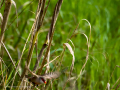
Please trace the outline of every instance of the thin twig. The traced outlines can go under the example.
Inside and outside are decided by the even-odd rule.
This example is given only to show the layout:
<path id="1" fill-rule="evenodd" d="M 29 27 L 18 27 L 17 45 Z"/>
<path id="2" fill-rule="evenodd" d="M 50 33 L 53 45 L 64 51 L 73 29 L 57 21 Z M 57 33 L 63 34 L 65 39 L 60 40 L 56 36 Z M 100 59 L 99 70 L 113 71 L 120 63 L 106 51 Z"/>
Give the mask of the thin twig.
<path id="1" fill-rule="evenodd" d="M 17 18 L 17 17 L 23 13 L 26 8 L 28 8 L 29 4 L 30 6 L 34 0 L 30 1 L 30 2 L 25 8 L 24 7 L 20 13 L 18 13 L 18 14 L 11 22 L 7 27 L 7 29 L 10 27 Z"/>
<path id="2" fill-rule="evenodd" d="M 50 39 L 49 46 L 48 44 L 47 50 L 45 54 L 45 56 L 41 64 L 41 66 L 38 70 L 37 74 L 39 75 L 41 72 L 44 65 L 46 61 L 46 59 L 48 55 L 48 53 L 50 49 L 53 36 L 55 30 L 54 29 L 55 24 L 57 19 L 60 8 L 63 0 L 59 0 L 56 5 L 54 10 L 54 14 L 53 15 L 51 24 L 50 29 L 48 35 L 48 36 Z"/>
<path id="3" fill-rule="evenodd" d="M 41 16 L 40 12 L 41 14 L 41 8 L 43 3 L 41 2 L 44 0 L 39 0 L 38 6 L 41 6 L 37 9 L 39 9 L 37 12 L 35 22 L 34 22 L 31 30 L 32 30 L 31 40 L 30 43 L 29 47 L 31 47 L 29 49 L 27 61 L 27 67 L 29 67 L 31 60 L 32 54 L 34 47 L 35 42 L 37 38 L 38 32 L 39 29 L 37 28 L 38 22 L 39 20 L 40 22 L 40 16 L 41 18 L 40 14 Z M 27 72 L 26 73 L 27 69 L 25 67 L 24 70 L 21 76 L 21 80 L 19 81 L 18 86 L 20 86 L 22 81 L 23 81 L 23 79 L 25 75 Z M 19 90 L 19 87 L 16 89 Z M 42 21 L 41 20 L 41 22 L 42 22 Z M 37 29 L 38 29 L 38 30 L 37 31 Z"/>
<path id="4" fill-rule="evenodd" d="M 112 87 L 111 89 L 113 89 L 118 82 L 119 82 L 120 78 L 120 76 L 118 79 Z M 118 86 L 115 88 L 119 87 L 119 84 Z M 114 89 L 116 90 L 118 89 Z"/>
<path id="5" fill-rule="evenodd" d="M 108 83 L 110 83 L 110 81 L 116 68 L 117 67 L 119 67 L 120 68 L 117 64 L 114 68 L 114 70 L 113 70 L 109 80 Z M 120 76 L 119 78 L 116 82 L 112 87 L 113 90 L 114 87 L 120 79 Z M 105 90 L 107 90 L 107 85 L 106 88 Z"/>
<path id="6" fill-rule="evenodd" d="M 28 68 L 29 68 L 31 60 L 34 47 L 35 42 L 37 38 L 39 30 L 41 27 L 43 22 L 43 18 L 42 20 L 44 14 L 43 13 L 44 8 L 45 4 L 45 1 L 47 0 L 39 0 L 43 3 L 38 3 L 41 4 L 40 9 L 39 7 L 39 11 L 36 16 L 36 20 L 35 20 L 33 32 L 34 32 L 32 35 L 32 37 L 31 42 L 32 42 L 30 46 L 28 54 L 27 63 Z M 23 80 L 24 77 L 27 72 L 27 70 L 25 67 L 24 70 L 21 76 L 21 81 L 19 82 L 19 86 Z M 19 89 L 18 87 L 17 89 Z"/>
<path id="7" fill-rule="evenodd" d="M 30 37 L 32 30 L 32 28 L 28 36 L 24 46 L 21 54 L 20 59 L 18 62 L 17 69 L 19 68 L 22 58 L 24 52 L 26 48 L 27 43 Z M 15 71 L 15 72 L 11 86 L 10 90 L 11 89 L 12 90 L 13 82 L 14 84 L 15 77 L 17 73 L 17 71 Z"/>
<path id="8" fill-rule="evenodd" d="M 4 60 L 2 60 L 1 56 L 0 59 L 0 64 L 1 62 L 8 68 L 5 63 Z"/>
<path id="9" fill-rule="evenodd" d="M 80 72 L 80 74 L 79 74 L 77 79 L 78 79 L 82 72 L 82 71 L 84 68 L 87 62 L 89 55 L 89 51 L 90 43 L 91 31 L 91 25 L 88 20 L 84 19 L 81 19 L 87 21 L 90 27 L 90 31 L 89 40 L 89 42 L 87 37 L 84 33 L 82 34 L 86 37 L 87 41 L 87 51 L 86 60 Z"/>
<path id="10" fill-rule="evenodd" d="M 73 68 L 74 64 L 74 60 L 73 59 L 72 63 L 69 76 L 68 80 L 65 82 L 63 89 L 64 90 L 66 85 L 68 82 L 70 78 Z M 67 44 L 69 41 L 72 43 L 73 47 L 74 45 L 70 39 L 75 35 L 75 31 L 76 31 L 80 23 L 81 22 L 79 22 L 75 29 L 70 37 L 71 38 L 67 40 Z M 66 48 L 64 48 L 63 53 L 64 53 Z M 75 50 L 75 47 L 74 48 Z M 62 61 L 61 60 L 61 62 L 62 62 Z"/>
<path id="11" fill-rule="evenodd" d="M 112 87 L 112 90 L 118 82 L 119 82 L 120 78 L 120 76 Z M 119 67 L 120 69 L 120 66 L 116 65 L 114 69 L 115 70 L 116 67 Z M 120 85 L 117 85 L 117 86 L 115 90 L 117 90 L 117 89 Z M 111 76 L 112 78 L 113 72 L 115 71 L 113 71 Z M 110 82 L 110 81 L 109 80 L 109 82 Z"/>
<path id="12" fill-rule="evenodd" d="M 86 60 L 83 66 L 82 67 L 82 68 L 79 75 L 77 77 L 74 83 L 75 85 L 75 83 L 82 73 L 82 71 L 85 67 L 88 60 L 89 54 L 90 41 L 91 35 L 91 25 L 89 21 L 85 19 L 81 19 L 87 21 L 89 25 L 90 29 L 89 39 L 88 41 L 88 37 L 83 33 L 82 34 L 86 37 L 87 41 L 87 51 Z"/>
<path id="13" fill-rule="evenodd" d="M 4 34 L 6 27 L 9 15 L 11 7 L 11 0 L 7 0 L 5 3 L 5 8 L 4 12 L 3 19 L 1 27 L 0 41 L 0 52 L 1 50 L 1 42 L 3 41 L 4 35 Z"/>
<path id="14" fill-rule="evenodd" d="M 38 60 L 37 58 L 33 71 L 35 72 L 36 71 L 39 64 L 39 62 L 45 49 L 47 45 L 45 44 L 43 44 L 43 46 L 38 56 Z"/>
<path id="15" fill-rule="evenodd" d="M 35 72 L 36 71 L 39 64 L 41 58 L 45 49 L 47 45 L 47 37 L 46 40 L 41 49 L 37 59 L 33 70 Z M 42 20 L 43 21 L 45 15 L 49 5 L 50 1 L 51 0 L 49 0 L 46 8 L 45 9 L 45 10 Z M 39 6 L 38 6 L 39 8 L 41 7 Z"/>
<path id="16" fill-rule="evenodd" d="M 32 72 L 27 66 L 28 65 L 25 65 L 26 69 L 34 76 L 38 77 L 38 75 Z"/>
<path id="17" fill-rule="evenodd" d="M 33 37 L 32 44 L 29 50 L 28 58 L 27 59 L 27 66 L 29 67 L 31 60 L 32 54 L 34 47 L 35 42 L 37 38 L 38 32 L 38 31 L 40 28 L 43 21 L 41 21 L 42 19 L 40 18 L 44 17 L 42 15 L 44 14 L 40 12 L 42 11 L 40 11 L 37 15 L 38 19 L 35 20 L 37 20 L 36 23 L 34 30 L 35 31 L 36 31 L 34 36 Z M 22 74 L 21 78 L 23 79 L 23 78 L 26 73 L 26 68 L 25 68 Z M 44 9 L 44 7 L 43 7 L 44 5 L 41 4 L 46 4 L 45 3 L 45 1 L 43 0 L 43 3 L 40 4 L 43 6 L 41 6 L 42 8 L 41 10 Z M 37 25 L 38 25 L 38 26 L 37 27 Z"/>
<path id="18" fill-rule="evenodd" d="M 1 78 L 2 76 L 1 84 L 4 84 L 2 86 L 4 87 L 6 85 L 4 85 L 5 80 L 4 79 L 3 71 L 2 66 L 3 68 L 2 62 L 2 60 L 4 64 L 4 62 L 0 56 L 0 63 L 1 75 L 2 73 Z"/>
<path id="19" fill-rule="evenodd" d="M 17 73 L 19 76 L 20 78 L 20 74 L 19 74 L 14 62 L 9 52 L 2 41 L 1 42 L 1 43 L 8 55 L 13 65 L 17 72 Z"/>
<path id="20" fill-rule="evenodd" d="M 43 66 L 45 67 L 54 61 L 59 57 L 60 57 L 60 55 L 56 57 L 52 60 Z"/>
<path id="21" fill-rule="evenodd" d="M 120 85 L 119 83 L 115 89 L 115 90 L 119 90 L 118 89 L 120 86 Z"/>

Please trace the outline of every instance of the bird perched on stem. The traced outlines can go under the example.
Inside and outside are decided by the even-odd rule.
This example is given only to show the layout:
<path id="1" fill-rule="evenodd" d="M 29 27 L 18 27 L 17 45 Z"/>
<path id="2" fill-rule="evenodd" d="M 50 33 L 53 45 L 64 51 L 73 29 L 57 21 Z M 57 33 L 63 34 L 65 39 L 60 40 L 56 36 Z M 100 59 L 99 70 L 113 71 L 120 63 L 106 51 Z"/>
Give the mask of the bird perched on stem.
<path id="1" fill-rule="evenodd" d="M 40 84 L 46 84 L 46 80 L 49 79 L 54 79 L 59 77 L 60 76 L 60 72 L 54 72 L 50 73 L 42 75 L 32 76 L 30 77 L 27 75 L 24 76 L 29 79 L 29 81 L 33 83 L 34 85 L 38 86 Z"/>

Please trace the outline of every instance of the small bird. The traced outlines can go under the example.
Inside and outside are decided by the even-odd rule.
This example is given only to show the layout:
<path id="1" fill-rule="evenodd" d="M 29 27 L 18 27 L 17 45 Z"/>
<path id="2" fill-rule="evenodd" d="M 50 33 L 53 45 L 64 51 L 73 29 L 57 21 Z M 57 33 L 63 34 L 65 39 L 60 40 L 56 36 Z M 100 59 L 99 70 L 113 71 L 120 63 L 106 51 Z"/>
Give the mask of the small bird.
<path id="1" fill-rule="evenodd" d="M 27 75 L 24 76 L 29 79 L 29 81 L 33 83 L 34 87 L 35 85 L 38 86 L 40 84 L 46 84 L 46 80 L 49 79 L 54 79 L 59 77 L 60 76 L 60 72 L 54 72 L 50 73 L 38 76 L 32 76 L 30 77 Z"/>

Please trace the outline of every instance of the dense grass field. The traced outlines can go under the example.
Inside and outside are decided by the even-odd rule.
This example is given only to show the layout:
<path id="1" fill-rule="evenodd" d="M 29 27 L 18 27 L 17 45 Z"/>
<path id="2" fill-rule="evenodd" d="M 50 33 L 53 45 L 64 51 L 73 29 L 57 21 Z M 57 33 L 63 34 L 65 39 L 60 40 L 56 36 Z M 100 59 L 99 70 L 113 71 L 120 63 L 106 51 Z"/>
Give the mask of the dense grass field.
<path id="1" fill-rule="evenodd" d="M 45 39 L 50 29 L 52 22 L 53 15 L 56 4 L 59 0 L 50 0 L 46 0 L 45 7 L 49 6 L 48 7 L 41 26 L 37 34 L 37 36 L 34 41 L 31 37 L 32 37 L 33 33 L 31 35 L 27 42 L 27 40 L 33 25 L 35 21 L 39 21 L 36 17 L 38 5 L 39 0 L 13 0 L 11 6 L 10 12 L 8 15 L 8 19 L 6 22 L 7 24 L 3 33 L 4 35 L 4 39 L 0 41 L 0 89 L 7 90 L 16 90 L 20 89 L 27 90 L 83 90 L 120 90 L 120 62 L 119 58 L 120 54 L 120 9 L 119 11 L 120 5 L 120 0 L 107 0 L 109 1 L 101 0 L 63 0 L 54 28 L 53 38 L 51 40 L 51 45 L 48 43 L 50 42 Z M 48 44 L 45 49 L 39 63 L 39 68 L 41 67 L 44 60 L 48 60 L 53 61 L 47 65 L 49 65 L 48 69 L 45 65 L 42 69 L 41 73 L 57 71 L 62 72 L 59 78 L 48 81 L 46 85 L 34 86 L 30 84 L 28 80 L 24 78 L 25 82 L 21 81 L 21 77 L 20 77 L 25 69 L 25 65 L 26 63 L 32 72 L 41 49 L 44 44 Z M 4 14 L 5 9 L 7 0 L 0 0 L 0 11 L 1 15 L 0 22 L 0 39 L 2 35 L 2 23 L 4 20 L 5 15 Z M 46 53 L 49 46 L 50 45 L 50 52 Z M 31 48 L 31 42 L 33 46 L 33 50 L 29 49 Z M 45 61 L 44 65 L 49 62 Z M 19 66 L 16 70 L 16 66 Z M 3 16 L 3 21 L 1 20 Z M 30 67 L 28 64 L 30 62 Z M 17 74 L 19 72 L 20 76 Z M 29 75 L 31 75 L 29 71 Z"/>

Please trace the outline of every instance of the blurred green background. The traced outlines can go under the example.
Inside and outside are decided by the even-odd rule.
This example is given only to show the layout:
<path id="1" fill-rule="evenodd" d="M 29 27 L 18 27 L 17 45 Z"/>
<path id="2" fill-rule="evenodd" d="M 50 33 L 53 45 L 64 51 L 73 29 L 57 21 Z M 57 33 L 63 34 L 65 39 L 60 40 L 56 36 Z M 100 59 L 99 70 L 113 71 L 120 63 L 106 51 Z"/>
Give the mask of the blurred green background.
<path id="1" fill-rule="evenodd" d="M 120 59 L 119 61 L 120 51 L 120 0 L 63 0 L 63 2 L 55 27 L 55 32 L 51 48 L 51 54 L 57 49 L 53 56 L 51 56 L 51 60 L 56 56 L 60 54 L 63 49 L 63 45 L 72 34 L 74 29 L 75 29 L 79 22 L 80 22 L 79 26 L 77 30 L 78 33 L 85 33 L 89 38 L 90 28 L 89 30 L 89 25 L 86 21 L 82 21 L 82 19 L 87 19 L 90 23 L 92 28 L 90 44 L 89 57 L 88 61 L 81 76 L 82 77 L 77 80 L 78 86 L 78 90 L 104 90 L 106 87 L 109 80 L 111 81 L 109 82 L 111 87 L 113 86 L 120 76 L 120 68 L 117 67 L 114 71 L 114 69 L 116 65 L 120 65 Z M 17 28 L 16 10 L 13 4 L 12 6 L 5 35 L 4 42 L 14 60 L 17 61 L 19 58 L 20 53 L 21 53 L 29 32 L 30 32 L 32 25 L 34 21 L 35 15 L 37 9 L 38 1 L 34 0 L 32 4 L 28 5 L 31 0 L 14 0 L 16 4 L 17 8 L 17 11 L 19 15 L 18 18 L 18 26 Z M 87 52 L 86 38 L 82 35 L 81 34 L 77 34 L 74 38 L 71 39 L 73 42 L 75 46 L 75 63 L 74 72 L 77 76 L 79 74 L 82 67 L 85 62 L 85 59 Z M 48 8 L 47 13 L 45 17 L 43 25 L 41 29 L 42 30 L 49 30 L 50 25 L 53 12 L 57 0 L 51 0 L 50 4 Z M 64 67 L 71 67 L 72 57 L 68 50 L 65 53 L 64 58 L 62 63 Z M 38 48 L 38 52 L 39 52 L 46 37 L 47 31 L 46 31 L 39 34 Z M 4 52 L 3 58 L 5 61 L 6 65 L 10 65 L 7 67 L 12 67 L 10 63 L 11 63 L 7 54 Z M 29 44 L 27 44 L 26 52 L 24 54 L 22 63 L 25 63 L 28 53 L 27 49 L 29 48 Z M 36 56 L 35 49 L 32 58 L 32 62 L 31 69 L 33 68 L 36 58 Z M 3 6 L 0 11 L 3 14 L 5 4 L 3 4 Z M 120 81 L 115 85 L 116 88 Z M 112 78 L 110 79 L 112 72 L 113 72 Z"/>

